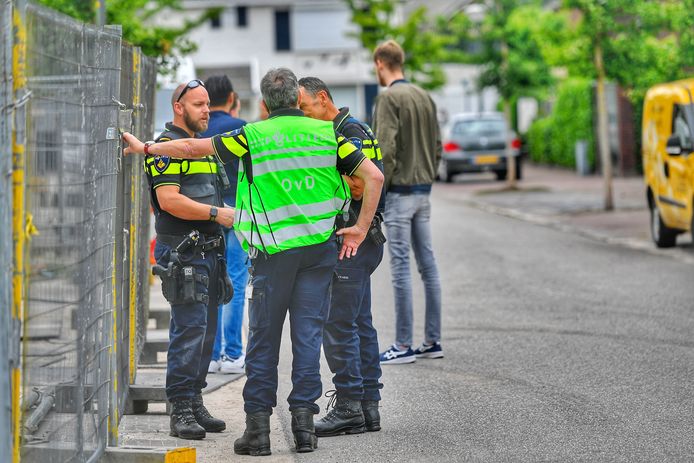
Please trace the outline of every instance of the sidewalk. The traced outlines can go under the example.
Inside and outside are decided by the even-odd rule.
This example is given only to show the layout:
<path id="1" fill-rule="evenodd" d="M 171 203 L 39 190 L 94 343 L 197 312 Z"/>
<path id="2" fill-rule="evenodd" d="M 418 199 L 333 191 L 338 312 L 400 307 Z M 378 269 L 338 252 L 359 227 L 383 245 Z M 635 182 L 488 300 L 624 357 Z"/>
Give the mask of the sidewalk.
<path id="1" fill-rule="evenodd" d="M 694 264 L 694 256 L 691 233 L 678 236 L 678 246 L 672 249 L 658 249 L 652 242 L 649 229 L 650 215 L 645 196 L 645 185 L 641 177 L 615 178 L 613 184 L 615 210 L 608 212 L 603 210 L 604 197 L 602 176 L 579 176 L 570 170 L 533 165 L 525 163 L 523 180 L 519 181 L 517 190 L 507 190 L 505 183 L 493 181 L 494 175 L 462 175 L 455 178 L 452 185 L 437 185 L 447 190 L 445 194 L 455 194 L 459 197 L 462 188 L 466 203 L 479 209 L 563 230 L 606 242 L 662 255 L 667 255 Z"/>
<path id="2" fill-rule="evenodd" d="M 227 426 L 226 432 L 218 433 L 208 433 L 206 438 L 201 441 L 184 440 L 169 436 L 169 417 L 164 403 L 156 403 L 150 402 L 147 413 L 143 414 L 124 416 L 119 426 L 119 445 L 131 447 L 166 448 L 196 447 L 197 462 L 218 461 L 229 458 L 230 450 L 233 446 L 233 440 L 240 436 L 239 430 L 245 429 L 242 396 L 241 392 L 245 381 L 236 381 L 246 376 L 241 374 L 209 374 L 207 378 L 208 385 L 203 392 L 204 403 L 213 415 L 224 420 Z M 137 375 L 136 383 L 164 385 L 166 372 L 166 354 L 161 351 L 158 355 L 158 363 L 153 365 L 139 365 Z M 156 278 L 150 288 L 150 312 L 170 307 L 162 295 L 159 279 Z M 151 319 L 147 333 L 157 332 L 154 323 Z M 273 435 L 277 438 L 284 434 L 276 429 Z M 273 441 L 273 445 L 281 446 Z"/>

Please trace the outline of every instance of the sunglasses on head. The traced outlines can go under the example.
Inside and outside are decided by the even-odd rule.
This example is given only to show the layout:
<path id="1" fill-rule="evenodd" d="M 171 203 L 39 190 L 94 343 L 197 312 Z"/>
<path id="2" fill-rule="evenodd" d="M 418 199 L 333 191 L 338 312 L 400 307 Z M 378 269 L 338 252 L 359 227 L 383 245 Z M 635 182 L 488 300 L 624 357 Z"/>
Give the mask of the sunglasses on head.
<path id="1" fill-rule="evenodd" d="M 200 86 L 205 87 L 204 83 L 201 80 L 195 79 L 189 82 L 178 97 L 176 101 L 177 102 L 179 102 L 188 90 L 196 88 Z"/>

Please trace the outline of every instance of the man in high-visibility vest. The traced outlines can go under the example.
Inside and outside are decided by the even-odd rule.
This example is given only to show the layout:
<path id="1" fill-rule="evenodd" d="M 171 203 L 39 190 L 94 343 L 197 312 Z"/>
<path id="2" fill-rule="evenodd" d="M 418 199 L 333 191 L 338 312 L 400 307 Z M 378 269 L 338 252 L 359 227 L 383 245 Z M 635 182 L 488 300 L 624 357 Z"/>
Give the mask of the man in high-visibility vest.
<path id="1" fill-rule="evenodd" d="M 234 227 L 251 259 L 252 277 L 249 289 L 249 338 L 246 361 L 247 379 L 243 394 L 246 417 L 246 430 L 233 446 L 237 454 L 270 455 L 269 418 L 276 403 L 277 371 L 282 326 L 288 309 L 290 318 L 293 358 L 292 380 L 293 388 L 288 398 L 297 452 L 311 452 L 318 446 L 312 416 L 320 411 L 315 402 L 321 395 L 320 354 L 323 327 L 328 313 L 330 284 L 337 259 L 353 256 L 365 238 L 376 210 L 383 182 L 383 173 L 352 144 L 334 131 L 332 123 L 308 118 L 298 109 L 300 102 L 299 86 L 296 77 L 290 70 L 281 68 L 269 71 L 261 81 L 262 102 L 269 114 L 268 119 L 210 139 L 193 139 L 145 145 L 130 134 L 124 134 L 124 141 L 129 144 L 125 154 L 148 152 L 152 154 L 192 159 L 215 153 L 222 162 L 241 156 Z M 359 177 L 365 184 L 361 210 L 355 225 L 335 231 L 335 217 L 348 211 L 349 189 L 340 174 Z M 342 242 L 339 252 L 336 234 Z"/>

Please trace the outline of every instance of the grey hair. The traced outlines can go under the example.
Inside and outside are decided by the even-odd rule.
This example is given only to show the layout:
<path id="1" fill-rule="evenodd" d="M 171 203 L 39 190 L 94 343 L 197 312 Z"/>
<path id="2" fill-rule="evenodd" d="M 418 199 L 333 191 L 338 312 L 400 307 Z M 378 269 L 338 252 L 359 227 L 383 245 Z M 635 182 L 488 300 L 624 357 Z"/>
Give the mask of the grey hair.
<path id="1" fill-rule="evenodd" d="M 320 79 L 316 77 L 302 77 L 298 82 L 300 87 L 302 87 L 314 98 L 319 91 L 325 91 L 331 103 L 333 99 L 329 89 L 325 83 Z"/>
<path id="2" fill-rule="evenodd" d="M 261 91 L 263 99 L 269 112 L 285 108 L 294 108 L 298 105 L 299 87 L 297 79 L 294 73 L 290 70 L 286 68 L 278 68 L 269 70 L 261 81 Z"/>

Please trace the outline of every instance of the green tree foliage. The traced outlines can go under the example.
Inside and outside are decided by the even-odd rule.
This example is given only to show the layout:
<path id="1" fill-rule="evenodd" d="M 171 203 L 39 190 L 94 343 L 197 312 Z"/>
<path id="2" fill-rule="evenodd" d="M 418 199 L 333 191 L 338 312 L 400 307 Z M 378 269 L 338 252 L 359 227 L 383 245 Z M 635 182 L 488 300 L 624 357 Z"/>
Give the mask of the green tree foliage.
<path id="1" fill-rule="evenodd" d="M 482 43 L 482 52 L 472 56 L 472 61 L 485 66 L 479 81 L 479 87 L 496 87 L 504 101 L 511 102 L 522 96 L 544 97 L 552 84 L 550 68 L 543 54 L 541 45 L 544 30 L 542 26 L 550 14 L 540 8 L 538 2 L 517 0 L 497 0 L 490 5 L 483 21 L 475 29 L 472 36 Z"/>
<path id="2" fill-rule="evenodd" d="M 606 80 L 617 83 L 633 103 L 636 146 L 640 147 L 641 119 L 643 99 L 647 90 L 655 84 L 679 79 L 691 74 L 694 68 L 694 0 L 665 0 L 654 2 L 623 0 L 564 0 L 564 9 L 554 16 L 564 18 L 565 27 L 554 36 L 553 51 L 543 50 L 552 65 L 566 67 L 570 76 L 593 77 L 598 83 L 598 92 Z M 598 110 L 599 130 L 606 134 L 606 113 Z M 601 151 L 607 151 L 606 145 L 601 147 Z"/>
<path id="3" fill-rule="evenodd" d="M 442 63 L 460 59 L 460 55 L 457 51 L 460 43 L 465 40 L 466 32 L 469 22 L 465 15 L 457 14 L 450 18 L 433 18 L 428 15 L 426 7 L 422 6 L 413 11 L 402 21 L 395 21 L 396 7 L 399 2 L 395 0 L 345 0 L 352 13 L 352 20 L 359 28 L 357 35 L 364 47 L 372 51 L 378 44 L 388 39 L 396 40 L 404 49 L 406 56 L 405 74 L 409 79 L 428 89 L 440 88 L 445 82 L 445 77 L 441 67 Z"/>
<path id="4" fill-rule="evenodd" d="M 690 50 L 694 42 L 694 18 L 692 14 L 693 0 L 668 0 L 657 2 L 645 2 L 629 0 L 566 0 L 565 4 L 572 12 L 576 20 L 569 24 L 564 41 L 564 64 L 568 67 L 571 75 L 598 76 L 594 52 L 597 46 L 601 48 L 603 58 L 604 76 L 620 85 L 635 104 L 640 104 L 647 89 L 656 83 L 683 78 L 694 63 L 694 52 Z"/>
<path id="5" fill-rule="evenodd" d="M 177 11 L 181 10 L 180 0 L 101 0 L 106 2 L 106 24 L 117 24 L 122 26 L 123 36 L 125 40 L 132 44 L 140 47 L 145 55 L 156 57 L 160 65 L 160 71 L 171 71 L 178 65 L 177 58 L 195 51 L 196 45 L 185 37 L 190 31 L 211 18 L 220 14 L 220 9 L 210 9 L 194 19 L 186 19 L 181 27 L 169 27 L 153 25 L 155 17 L 172 10 Z M 94 22 L 98 2 L 91 0 L 39 0 L 39 2 L 51 8 L 62 12 L 84 22 Z"/>

